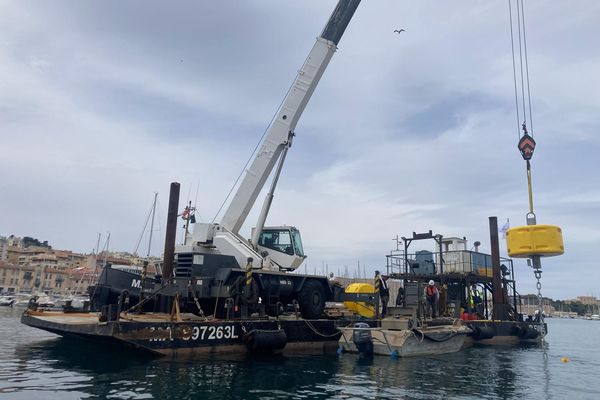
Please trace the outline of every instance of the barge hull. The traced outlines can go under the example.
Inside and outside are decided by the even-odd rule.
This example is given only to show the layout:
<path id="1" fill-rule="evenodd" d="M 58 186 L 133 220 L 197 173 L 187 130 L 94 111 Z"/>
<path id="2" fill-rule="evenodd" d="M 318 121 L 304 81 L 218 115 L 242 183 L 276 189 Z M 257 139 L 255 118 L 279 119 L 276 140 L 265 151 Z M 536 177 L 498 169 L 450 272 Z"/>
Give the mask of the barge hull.
<path id="1" fill-rule="evenodd" d="M 95 313 L 67 314 L 60 312 L 26 310 L 20 320 L 26 325 L 51 332 L 63 336 L 73 336 L 116 343 L 164 356 L 219 354 L 243 354 L 251 351 L 252 344 L 249 340 L 251 332 L 285 332 L 286 343 L 284 348 L 277 352 L 288 353 L 322 353 L 335 352 L 341 333 L 338 328 L 353 323 L 349 320 L 330 320 L 326 319 L 312 320 L 299 319 L 227 320 L 207 320 L 196 318 L 180 321 L 168 321 L 169 316 L 152 314 L 130 315 L 117 321 L 99 322 L 99 314 Z"/>

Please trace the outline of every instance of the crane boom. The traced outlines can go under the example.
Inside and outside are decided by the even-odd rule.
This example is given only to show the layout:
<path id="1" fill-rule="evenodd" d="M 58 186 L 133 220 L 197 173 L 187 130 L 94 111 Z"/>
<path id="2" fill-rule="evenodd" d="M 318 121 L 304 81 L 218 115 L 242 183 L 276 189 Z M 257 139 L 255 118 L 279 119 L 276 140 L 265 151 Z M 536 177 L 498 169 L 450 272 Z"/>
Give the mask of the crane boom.
<path id="1" fill-rule="evenodd" d="M 337 5 L 323 31 L 316 41 L 306 60 L 297 75 L 291 88 L 277 113 L 276 117 L 272 123 L 258 152 L 249 168 L 222 219 L 220 224 L 231 232 L 237 234 L 245 221 L 259 194 L 286 146 L 290 144 L 296 125 L 330 60 L 337 48 L 337 45 L 361 0 L 339 0 Z"/>

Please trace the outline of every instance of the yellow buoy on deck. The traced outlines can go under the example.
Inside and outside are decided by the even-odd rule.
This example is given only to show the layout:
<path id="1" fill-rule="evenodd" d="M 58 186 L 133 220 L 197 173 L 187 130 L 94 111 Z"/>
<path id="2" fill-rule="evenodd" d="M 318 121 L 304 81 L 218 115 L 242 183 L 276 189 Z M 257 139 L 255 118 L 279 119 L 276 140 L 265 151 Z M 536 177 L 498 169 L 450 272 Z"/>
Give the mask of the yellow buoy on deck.
<path id="1" fill-rule="evenodd" d="M 564 253 L 564 247 L 561 228 L 553 225 L 529 225 L 509 229 L 506 233 L 507 250 L 510 257 L 521 258 L 528 258 L 534 256 L 538 256 L 547 257 L 560 255 Z"/>
<path id="2" fill-rule="evenodd" d="M 362 316 L 366 318 L 374 318 L 376 314 L 374 306 L 370 304 L 363 302 L 357 302 L 345 301 L 344 306 L 357 314 Z M 375 294 L 375 288 L 372 284 L 366 283 L 352 283 L 345 288 L 345 293 L 370 294 Z"/>

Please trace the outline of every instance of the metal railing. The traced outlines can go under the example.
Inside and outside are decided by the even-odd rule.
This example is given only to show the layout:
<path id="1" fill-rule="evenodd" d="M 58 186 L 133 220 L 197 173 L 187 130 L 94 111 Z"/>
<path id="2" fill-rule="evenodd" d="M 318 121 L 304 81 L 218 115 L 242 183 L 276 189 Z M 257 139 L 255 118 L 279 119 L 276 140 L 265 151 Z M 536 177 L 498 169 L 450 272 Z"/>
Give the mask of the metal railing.
<path id="1" fill-rule="evenodd" d="M 402 250 L 394 251 L 387 255 L 387 274 L 403 274 L 428 275 L 445 273 L 474 274 L 483 276 L 492 277 L 492 262 L 491 255 L 468 250 L 446 251 L 441 253 L 434 253 L 426 251 L 420 251 L 410 254 L 405 254 Z M 512 260 L 510 259 L 501 257 L 500 262 L 506 266 L 512 278 Z"/>

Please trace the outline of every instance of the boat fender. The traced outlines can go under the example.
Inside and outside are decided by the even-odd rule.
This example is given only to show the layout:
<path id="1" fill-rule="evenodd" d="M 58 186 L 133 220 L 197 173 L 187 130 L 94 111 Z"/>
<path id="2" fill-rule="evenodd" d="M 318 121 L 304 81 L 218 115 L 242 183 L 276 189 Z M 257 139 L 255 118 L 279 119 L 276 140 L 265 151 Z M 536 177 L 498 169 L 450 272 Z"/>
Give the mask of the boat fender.
<path id="1" fill-rule="evenodd" d="M 538 337 L 539 333 L 534 327 L 515 325 L 512 330 L 515 335 L 522 339 L 534 339 Z"/>
<path id="2" fill-rule="evenodd" d="M 283 329 L 275 330 L 260 330 L 256 329 L 246 333 L 243 337 L 243 342 L 246 343 L 249 349 L 254 352 L 265 352 L 283 349 L 287 343 L 287 335 Z"/>
<path id="3" fill-rule="evenodd" d="M 340 355 L 344 353 L 345 351 L 343 347 L 344 346 L 339 346 L 337 349 L 337 354 Z"/>
<path id="4" fill-rule="evenodd" d="M 397 350 L 393 350 L 390 355 L 392 359 L 396 359 L 400 356 L 399 355 Z"/>
<path id="5" fill-rule="evenodd" d="M 471 336 L 476 340 L 480 340 L 489 339 L 493 338 L 495 335 L 495 331 L 493 327 L 487 326 L 483 325 L 485 326 L 472 326 L 473 332 Z"/>
<path id="6" fill-rule="evenodd" d="M 539 334 L 538 330 L 533 327 L 528 327 L 526 336 L 522 337 L 525 339 L 536 339 L 539 335 Z"/>
<path id="7" fill-rule="evenodd" d="M 513 334 L 521 338 L 523 338 L 527 333 L 527 328 L 519 325 L 516 325 L 511 329 Z"/>

